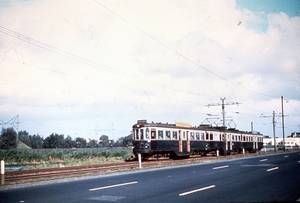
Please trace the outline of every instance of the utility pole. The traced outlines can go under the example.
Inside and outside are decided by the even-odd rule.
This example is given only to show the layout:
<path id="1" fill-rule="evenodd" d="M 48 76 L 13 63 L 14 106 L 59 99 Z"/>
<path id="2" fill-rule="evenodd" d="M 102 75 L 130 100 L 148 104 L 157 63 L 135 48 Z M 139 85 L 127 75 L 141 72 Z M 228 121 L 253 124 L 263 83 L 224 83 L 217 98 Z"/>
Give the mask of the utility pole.
<path id="1" fill-rule="evenodd" d="M 274 145 L 274 151 L 276 154 L 276 143 L 275 128 L 275 111 L 273 111 L 272 123 L 273 125 L 273 131 Z"/>
<path id="2" fill-rule="evenodd" d="M 237 105 L 242 104 L 237 102 L 233 103 L 226 103 L 225 105 L 224 101 L 227 99 L 224 97 L 222 98 L 221 96 L 220 100 L 223 102 L 220 104 L 210 104 L 206 105 L 209 107 L 212 106 L 221 106 L 222 108 L 222 124 L 224 128 L 225 126 L 225 114 L 226 114 L 225 110 L 225 106 L 228 105 Z"/>
<path id="3" fill-rule="evenodd" d="M 285 152 L 285 137 L 284 122 L 284 116 L 286 116 L 288 115 L 284 115 L 283 100 L 283 96 L 281 96 L 281 109 L 282 113 L 281 111 L 282 116 L 281 114 L 282 118 L 281 116 L 282 120 L 282 128 L 283 142 L 283 149 Z M 288 102 L 287 100 L 286 102 Z"/>
<path id="4" fill-rule="evenodd" d="M 222 117 L 223 119 L 222 118 L 223 122 L 223 126 L 225 126 L 225 109 L 224 100 L 227 98 L 224 97 L 219 99 L 222 101 Z"/>
<path id="5" fill-rule="evenodd" d="M 273 111 L 272 116 L 260 116 L 263 117 L 272 117 L 272 126 L 273 132 L 274 146 L 274 152 L 276 153 L 277 152 L 276 143 L 275 128 L 276 124 L 275 117 L 279 117 L 278 120 L 280 117 L 279 116 L 275 116 L 275 111 Z"/>
<path id="6" fill-rule="evenodd" d="M 8 121 L 6 122 L 5 122 L 1 120 L 0 121 L 0 125 L 4 125 L 2 126 L 8 125 L 8 124 L 13 126 L 14 129 L 15 127 L 16 133 L 16 147 L 18 147 L 19 142 L 18 129 L 19 119 L 19 115 L 16 116 Z"/>

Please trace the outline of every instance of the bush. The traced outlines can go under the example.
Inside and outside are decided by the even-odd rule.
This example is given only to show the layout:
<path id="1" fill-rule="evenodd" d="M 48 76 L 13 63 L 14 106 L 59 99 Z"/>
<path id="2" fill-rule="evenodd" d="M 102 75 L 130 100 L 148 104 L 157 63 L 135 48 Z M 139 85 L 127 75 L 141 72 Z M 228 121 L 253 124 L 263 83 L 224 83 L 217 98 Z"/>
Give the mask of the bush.
<path id="1" fill-rule="evenodd" d="M 59 150 L 55 149 L 49 150 L 38 149 L 34 150 L 28 149 L 23 150 L 17 149 L 4 150 L 0 150 L 0 160 L 4 160 L 7 165 L 24 164 L 32 164 L 47 163 L 51 164 L 59 162 L 70 162 L 71 159 L 74 162 L 82 163 L 89 162 L 102 162 L 106 162 L 110 161 L 115 162 L 113 159 L 120 161 L 126 158 L 132 154 L 131 149 L 127 148 L 121 149 L 102 149 L 97 148 L 93 149 L 79 149 L 71 150 L 73 149 L 65 150 Z"/>

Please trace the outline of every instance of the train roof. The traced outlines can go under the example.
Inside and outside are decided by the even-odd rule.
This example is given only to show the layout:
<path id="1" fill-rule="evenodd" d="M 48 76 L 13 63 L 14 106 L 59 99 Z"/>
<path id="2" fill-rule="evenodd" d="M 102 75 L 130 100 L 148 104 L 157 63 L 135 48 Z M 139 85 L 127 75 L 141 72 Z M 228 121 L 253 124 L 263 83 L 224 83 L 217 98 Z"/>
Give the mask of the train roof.
<path id="1" fill-rule="evenodd" d="M 228 128 L 225 126 L 213 126 L 209 124 L 201 124 L 197 126 L 192 126 L 188 123 L 180 122 L 175 122 L 175 124 L 166 123 L 158 122 L 153 122 L 153 121 L 148 123 L 147 120 L 138 120 L 136 124 L 133 125 L 133 128 L 140 127 L 158 127 L 173 128 L 177 128 L 190 129 L 208 131 L 224 131 L 232 133 L 237 133 L 256 134 L 261 134 L 258 132 L 240 131 L 240 130 L 233 128 Z"/>

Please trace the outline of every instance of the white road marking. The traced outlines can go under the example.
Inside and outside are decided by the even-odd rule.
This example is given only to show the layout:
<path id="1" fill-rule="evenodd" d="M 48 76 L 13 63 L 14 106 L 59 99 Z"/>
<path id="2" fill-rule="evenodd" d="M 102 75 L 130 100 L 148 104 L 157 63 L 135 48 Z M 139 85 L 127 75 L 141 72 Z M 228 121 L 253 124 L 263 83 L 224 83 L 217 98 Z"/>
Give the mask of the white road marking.
<path id="1" fill-rule="evenodd" d="M 285 157 L 285 158 L 290 156 L 287 155 L 283 157 Z"/>
<path id="2" fill-rule="evenodd" d="M 211 186 L 206 187 L 195 190 L 194 190 L 187 192 L 179 194 L 179 196 L 183 196 L 197 192 L 205 190 L 210 189 L 215 187 L 215 185 L 211 185 Z"/>
<path id="3" fill-rule="evenodd" d="M 271 171 L 279 169 L 279 167 L 276 167 L 272 168 L 267 170 L 267 171 Z"/>
<path id="4" fill-rule="evenodd" d="M 297 162 L 300 163 L 300 161 Z"/>
<path id="5" fill-rule="evenodd" d="M 299 199 L 295 202 L 300 202 L 300 198 L 297 198 Z"/>
<path id="6" fill-rule="evenodd" d="M 212 169 L 217 169 L 226 168 L 230 166 L 228 165 L 224 165 L 226 166 L 215 167 Z"/>
<path id="7" fill-rule="evenodd" d="M 128 185 L 139 183 L 136 181 L 135 182 L 131 182 L 119 184 L 108 186 L 101 187 L 97 188 L 89 189 L 89 191 L 101 190 L 111 188 L 123 186 Z"/>
<path id="8" fill-rule="evenodd" d="M 260 162 L 263 162 L 269 160 L 267 159 L 264 159 L 260 160 Z"/>

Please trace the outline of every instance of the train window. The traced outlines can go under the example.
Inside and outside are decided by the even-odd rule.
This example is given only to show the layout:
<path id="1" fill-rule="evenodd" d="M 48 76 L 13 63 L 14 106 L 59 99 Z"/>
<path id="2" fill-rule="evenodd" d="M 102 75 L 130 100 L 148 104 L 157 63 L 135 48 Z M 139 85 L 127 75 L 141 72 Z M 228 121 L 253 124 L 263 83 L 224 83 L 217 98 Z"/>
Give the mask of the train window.
<path id="1" fill-rule="evenodd" d="M 213 133 L 213 140 L 219 140 L 219 136 L 218 133 Z"/>
<path id="2" fill-rule="evenodd" d="M 199 140 L 200 140 L 200 134 L 198 133 L 196 133 L 196 139 Z"/>
<path id="3" fill-rule="evenodd" d="M 201 133 L 201 140 L 204 140 L 204 133 Z"/>
<path id="4" fill-rule="evenodd" d="M 206 140 L 209 140 L 209 133 L 206 133 Z"/>
<path id="5" fill-rule="evenodd" d="M 137 128 L 135 133 L 136 137 L 137 141 L 139 138 L 139 133 Z"/>
<path id="6" fill-rule="evenodd" d="M 146 128 L 146 139 L 149 139 L 149 128 Z"/>
<path id="7" fill-rule="evenodd" d="M 173 131 L 173 139 L 177 139 L 177 131 Z"/>
<path id="8" fill-rule="evenodd" d="M 170 131 L 166 131 L 166 139 L 171 139 Z"/>
<path id="9" fill-rule="evenodd" d="M 142 129 L 140 129 L 140 139 L 144 139 L 144 135 L 142 134 L 144 134 L 144 130 Z"/>
<path id="10" fill-rule="evenodd" d="M 183 131 L 183 139 L 185 139 L 185 131 Z"/>
<path id="11" fill-rule="evenodd" d="M 163 139 L 163 131 L 162 130 L 158 130 L 158 137 L 159 139 Z"/>
<path id="12" fill-rule="evenodd" d="M 213 134 L 211 132 L 210 136 L 210 140 L 213 140 Z"/>
<path id="13" fill-rule="evenodd" d="M 151 139 L 156 139 L 156 130 L 155 129 L 151 129 Z"/>
<path id="14" fill-rule="evenodd" d="M 195 132 L 191 132 L 190 134 L 190 138 L 191 140 L 195 140 L 194 133 Z"/>

